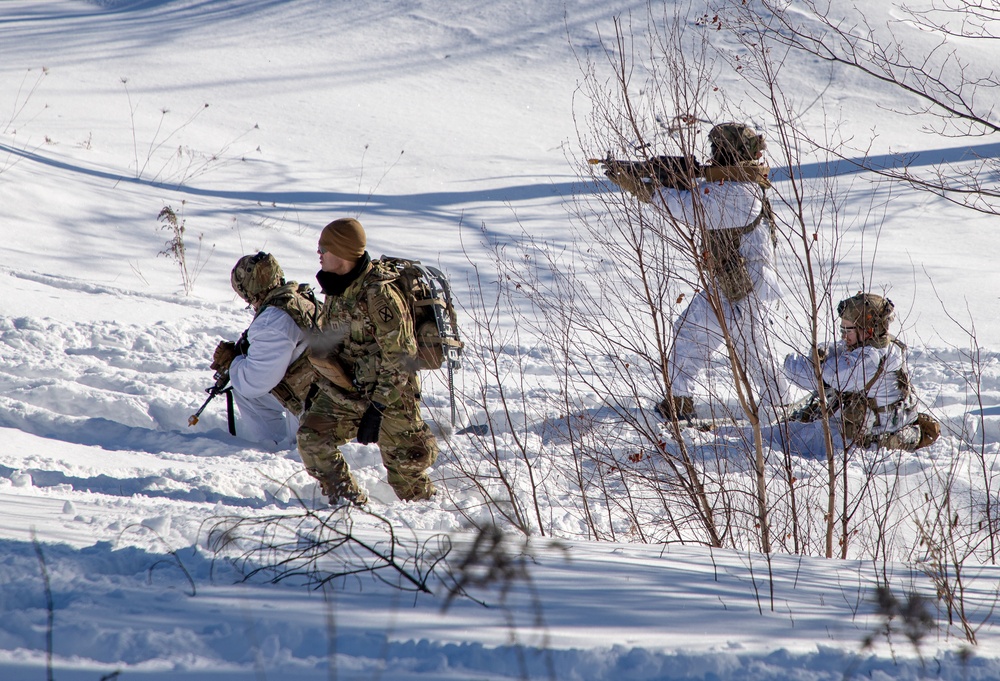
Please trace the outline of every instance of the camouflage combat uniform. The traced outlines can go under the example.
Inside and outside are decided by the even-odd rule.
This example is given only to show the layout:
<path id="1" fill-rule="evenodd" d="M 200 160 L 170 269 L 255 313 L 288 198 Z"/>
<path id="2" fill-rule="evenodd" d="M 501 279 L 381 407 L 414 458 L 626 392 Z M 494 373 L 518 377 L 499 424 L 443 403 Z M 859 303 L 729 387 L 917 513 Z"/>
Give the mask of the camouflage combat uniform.
<path id="1" fill-rule="evenodd" d="M 421 418 L 419 407 L 420 384 L 415 367 L 416 343 L 411 315 L 404 301 L 391 283 L 392 276 L 366 259 L 361 271 L 341 294 L 326 294 L 321 319 L 322 337 L 331 353 L 353 380 L 354 388 L 341 387 L 321 377 L 314 385 L 298 430 L 298 448 L 307 470 L 318 479 L 332 504 L 342 498 L 362 504 L 365 498 L 339 448 L 356 436 L 361 417 L 373 402 L 385 407 L 378 442 L 388 481 L 400 499 L 409 500 L 429 499 L 436 491 L 425 470 L 436 461 L 438 450 L 435 438 Z"/>
<path id="2" fill-rule="evenodd" d="M 890 324 L 895 318 L 893 301 L 876 294 L 861 292 L 839 302 L 836 312 L 842 321 L 841 331 L 844 337 L 841 341 L 818 349 L 821 377 L 828 404 L 835 403 L 845 445 L 873 446 L 913 451 L 932 444 L 940 434 L 940 424 L 930 415 L 918 411 L 919 400 L 911 382 L 907 365 L 907 347 L 889 333 Z M 808 403 L 791 415 L 791 420 L 810 422 L 822 418 L 812 355 L 792 354 L 785 358 L 784 369 L 790 380 L 797 385 L 814 391 Z"/>

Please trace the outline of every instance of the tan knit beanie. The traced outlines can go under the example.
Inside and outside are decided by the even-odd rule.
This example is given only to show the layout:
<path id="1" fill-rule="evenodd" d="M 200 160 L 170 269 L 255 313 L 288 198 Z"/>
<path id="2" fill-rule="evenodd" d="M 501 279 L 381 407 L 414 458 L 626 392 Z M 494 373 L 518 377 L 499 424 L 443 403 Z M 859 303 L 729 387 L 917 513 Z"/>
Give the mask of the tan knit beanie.
<path id="1" fill-rule="evenodd" d="M 319 239 L 319 244 L 321 248 L 345 260 L 356 261 L 364 254 L 366 247 L 366 235 L 364 229 L 359 221 L 353 218 L 340 218 L 328 224 L 323 230 Z"/>

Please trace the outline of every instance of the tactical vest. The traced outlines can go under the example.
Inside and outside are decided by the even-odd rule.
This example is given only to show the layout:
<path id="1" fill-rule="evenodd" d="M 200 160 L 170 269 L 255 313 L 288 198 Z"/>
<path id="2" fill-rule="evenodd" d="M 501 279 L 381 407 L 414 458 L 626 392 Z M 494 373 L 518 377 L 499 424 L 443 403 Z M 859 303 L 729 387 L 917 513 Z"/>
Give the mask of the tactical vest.
<path id="1" fill-rule="evenodd" d="M 298 284 L 291 282 L 276 288 L 269 292 L 257 311 L 256 316 L 268 307 L 274 307 L 287 313 L 301 330 L 309 337 L 317 332 L 320 307 L 311 288 L 306 284 Z M 270 392 L 284 407 L 297 416 L 302 414 L 309 389 L 318 376 L 310 361 L 307 350 L 290 364 L 283 378 Z"/>
<path id="2" fill-rule="evenodd" d="M 351 381 L 351 390 L 369 395 L 376 388 L 382 375 L 391 374 L 390 381 L 402 390 L 410 388 L 418 389 L 419 384 L 416 374 L 416 344 L 412 322 L 405 302 L 391 284 L 395 277 L 384 266 L 373 264 L 339 296 L 327 295 L 323 310 L 322 335 L 337 342 L 330 350 L 330 354 L 348 374 Z M 406 365 L 385 367 L 386 355 L 411 358 Z M 405 318 L 397 319 L 390 311 L 397 306 L 388 304 L 388 295 L 398 298 L 398 307 Z M 398 348 L 382 348 L 376 340 L 379 336 L 391 338 Z"/>
<path id="3" fill-rule="evenodd" d="M 859 440 L 868 433 L 867 413 L 871 412 L 874 418 L 873 427 L 883 427 L 890 432 L 906 425 L 912 420 L 912 412 L 915 408 L 915 399 L 905 361 L 906 346 L 895 338 L 888 337 L 888 343 L 897 345 L 903 352 L 903 364 L 901 368 L 893 372 L 901 395 L 899 400 L 884 406 L 879 406 L 874 398 L 870 397 L 868 393 L 884 371 L 884 365 L 888 355 L 883 356 L 874 375 L 869 380 L 862 391 L 842 392 L 840 398 L 840 406 L 844 428 L 845 441 Z"/>
<path id="4" fill-rule="evenodd" d="M 707 273 L 722 294 L 732 302 L 739 302 L 752 293 L 754 285 L 745 257 L 741 254 L 742 237 L 754 231 L 763 220 L 770 226 L 772 245 L 776 245 L 776 227 L 772 208 L 765 191 L 770 185 L 767 178 L 768 170 L 766 166 L 754 165 L 750 166 L 707 166 L 704 171 L 706 181 L 754 182 L 762 188 L 761 211 L 752 222 L 745 226 L 723 229 L 708 229 L 705 233 L 705 246 L 704 262 Z"/>
<path id="5" fill-rule="evenodd" d="M 751 224 L 742 227 L 707 230 L 705 242 L 706 251 L 705 264 L 708 274 L 723 295 L 732 302 L 739 302 L 748 296 L 753 290 L 754 284 L 747 265 L 747 261 L 740 251 L 743 236 L 752 232 L 758 226 L 764 215 L 763 210 Z"/>

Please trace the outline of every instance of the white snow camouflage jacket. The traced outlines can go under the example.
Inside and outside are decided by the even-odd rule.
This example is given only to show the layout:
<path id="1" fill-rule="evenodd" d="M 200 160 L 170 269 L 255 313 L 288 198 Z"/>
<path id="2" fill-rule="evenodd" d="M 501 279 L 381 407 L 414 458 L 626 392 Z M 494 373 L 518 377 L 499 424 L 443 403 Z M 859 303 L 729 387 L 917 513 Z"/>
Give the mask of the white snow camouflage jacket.
<path id="1" fill-rule="evenodd" d="M 700 180 L 693 191 L 661 187 L 654 194 L 651 202 L 654 207 L 668 218 L 694 228 L 703 228 L 710 230 L 744 227 L 750 224 L 761 214 L 763 190 L 757 183 L 732 181 L 712 182 Z M 775 264 L 775 255 L 769 224 L 762 219 L 758 227 L 741 239 L 740 253 L 746 260 L 750 277 L 753 282 L 755 295 L 762 301 L 774 301 L 780 297 L 780 287 Z"/>

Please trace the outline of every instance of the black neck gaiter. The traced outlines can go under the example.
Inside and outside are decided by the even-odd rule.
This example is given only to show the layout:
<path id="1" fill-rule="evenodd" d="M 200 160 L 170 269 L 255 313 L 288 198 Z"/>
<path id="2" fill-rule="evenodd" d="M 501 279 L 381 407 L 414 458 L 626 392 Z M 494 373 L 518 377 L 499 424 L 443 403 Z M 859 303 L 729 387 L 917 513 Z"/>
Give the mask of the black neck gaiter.
<path id="1" fill-rule="evenodd" d="M 371 259 L 366 250 L 351 271 L 345 274 L 341 275 L 331 272 L 327 272 L 322 270 L 317 273 L 316 278 L 320 286 L 323 293 L 327 295 L 341 295 L 360 275 L 370 263 Z"/>

